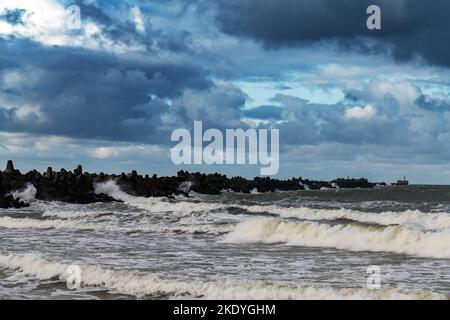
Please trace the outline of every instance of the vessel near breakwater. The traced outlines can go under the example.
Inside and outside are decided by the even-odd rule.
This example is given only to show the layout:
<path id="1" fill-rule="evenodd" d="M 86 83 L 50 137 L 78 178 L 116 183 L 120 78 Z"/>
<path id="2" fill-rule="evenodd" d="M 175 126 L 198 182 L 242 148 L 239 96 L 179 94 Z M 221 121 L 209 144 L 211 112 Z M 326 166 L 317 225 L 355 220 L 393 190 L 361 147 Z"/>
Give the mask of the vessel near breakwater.
<path id="1" fill-rule="evenodd" d="M 409 186 L 409 182 L 405 176 L 403 179 L 399 179 L 397 182 L 392 184 L 392 185 L 397 186 Z"/>
<path id="2" fill-rule="evenodd" d="M 55 171 L 50 167 L 43 173 L 33 170 L 23 174 L 15 168 L 13 162 L 9 160 L 4 171 L 0 173 L 0 208 L 21 207 L 29 205 L 14 198 L 14 192 L 18 192 L 32 185 L 35 189 L 35 197 L 39 200 L 84 204 L 100 202 L 110 202 L 119 200 L 105 194 L 99 194 L 95 192 L 95 184 L 113 180 L 126 192 L 135 196 L 148 197 L 172 197 L 178 195 L 187 195 L 191 191 L 201 194 L 218 195 L 225 191 L 229 191 L 241 193 L 248 193 L 257 192 L 262 193 L 279 191 L 314 190 L 338 188 L 348 189 L 355 188 L 372 188 L 379 184 L 372 183 L 364 178 L 357 179 L 343 178 L 330 181 L 318 181 L 300 178 L 294 178 L 287 180 L 279 180 L 266 177 L 257 177 L 251 180 L 240 177 L 228 177 L 218 173 L 211 174 L 191 173 L 184 171 L 179 171 L 176 177 L 163 177 L 144 175 L 140 175 L 135 171 L 118 175 L 112 174 L 84 172 L 81 165 L 72 171 L 65 170 Z"/>

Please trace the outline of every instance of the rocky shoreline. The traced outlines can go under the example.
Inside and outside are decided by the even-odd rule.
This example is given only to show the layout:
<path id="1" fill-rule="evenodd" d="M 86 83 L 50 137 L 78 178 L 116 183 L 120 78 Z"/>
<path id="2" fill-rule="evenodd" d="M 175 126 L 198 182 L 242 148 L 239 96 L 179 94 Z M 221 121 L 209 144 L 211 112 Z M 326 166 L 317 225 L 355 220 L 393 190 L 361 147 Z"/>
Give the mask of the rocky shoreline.
<path id="1" fill-rule="evenodd" d="M 21 208 L 29 205 L 14 198 L 11 193 L 25 189 L 32 184 L 36 190 L 35 199 L 40 200 L 84 204 L 99 202 L 111 202 L 117 200 L 105 194 L 95 194 L 95 184 L 113 180 L 120 186 L 123 191 L 134 196 L 149 197 L 172 197 L 176 195 L 187 195 L 190 190 L 203 194 L 217 195 L 226 190 L 243 193 L 249 193 L 253 191 L 262 192 L 305 190 L 305 189 L 316 190 L 324 188 L 372 188 L 377 185 L 363 178 L 359 179 L 338 179 L 330 182 L 324 181 L 316 181 L 299 178 L 293 178 L 289 180 L 281 180 L 257 177 L 251 180 L 240 177 L 228 177 L 217 173 L 213 174 L 191 173 L 182 170 L 174 177 L 143 176 L 134 171 L 127 174 L 123 173 L 119 175 L 99 173 L 101 174 L 83 172 L 82 165 L 71 171 L 63 169 L 56 171 L 49 167 L 45 173 L 40 173 L 36 169 L 24 174 L 14 168 L 13 161 L 8 161 L 5 171 L 0 171 L 0 208 Z"/>

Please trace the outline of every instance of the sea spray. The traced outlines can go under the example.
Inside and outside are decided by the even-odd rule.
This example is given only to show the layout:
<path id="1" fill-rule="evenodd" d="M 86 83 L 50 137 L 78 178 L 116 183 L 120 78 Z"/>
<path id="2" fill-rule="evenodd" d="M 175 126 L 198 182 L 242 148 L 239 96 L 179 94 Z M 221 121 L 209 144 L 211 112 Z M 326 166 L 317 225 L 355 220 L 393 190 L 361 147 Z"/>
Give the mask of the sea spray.
<path id="1" fill-rule="evenodd" d="M 115 181 L 112 180 L 107 182 L 98 184 L 95 187 L 96 193 L 104 193 L 114 198 L 125 202 L 127 205 L 145 210 L 155 213 L 160 213 L 170 211 L 182 215 L 189 215 L 193 212 L 206 212 L 212 210 L 224 208 L 227 207 L 222 204 L 214 203 L 198 203 L 187 201 L 182 201 L 172 202 L 162 198 L 156 198 L 152 197 L 148 198 L 131 196 L 122 191 Z"/>
<path id="2" fill-rule="evenodd" d="M 37 190 L 32 184 L 28 184 L 24 190 L 19 190 L 11 193 L 14 199 L 19 200 L 26 203 L 30 203 L 34 201 L 36 196 Z"/>
<path id="3" fill-rule="evenodd" d="M 188 194 L 191 190 L 193 186 L 193 182 L 191 181 L 183 181 L 178 188 L 178 190 L 184 192 L 186 194 Z"/>

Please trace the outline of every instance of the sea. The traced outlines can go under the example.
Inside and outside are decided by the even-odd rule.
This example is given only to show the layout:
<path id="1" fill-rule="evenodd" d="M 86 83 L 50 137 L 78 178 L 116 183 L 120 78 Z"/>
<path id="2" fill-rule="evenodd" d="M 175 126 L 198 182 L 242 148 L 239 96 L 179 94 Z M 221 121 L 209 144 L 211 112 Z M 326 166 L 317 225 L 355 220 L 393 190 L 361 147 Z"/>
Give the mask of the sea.
<path id="1" fill-rule="evenodd" d="M 450 186 L 379 187 L 372 189 L 330 189 L 307 191 L 242 194 L 225 191 L 219 196 L 202 195 L 190 192 L 189 197 L 163 198 L 141 198 L 124 193 L 113 180 L 96 186 L 96 192 L 110 195 L 123 202 L 80 205 L 35 200 L 36 189 L 30 185 L 26 190 L 14 193 L 15 197 L 31 203 L 29 208 L 0 210 L 0 299 L 230 299 L 309 300 L 366 299 L 437 300 L 450 298 Z"/>

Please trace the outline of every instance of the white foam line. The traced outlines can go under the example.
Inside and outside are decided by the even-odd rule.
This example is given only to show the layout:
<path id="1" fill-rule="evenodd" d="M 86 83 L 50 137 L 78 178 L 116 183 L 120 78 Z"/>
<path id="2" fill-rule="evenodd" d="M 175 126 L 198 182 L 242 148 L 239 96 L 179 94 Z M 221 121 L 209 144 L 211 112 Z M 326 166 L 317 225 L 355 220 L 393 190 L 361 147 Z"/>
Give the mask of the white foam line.
<path id="1" fill-rule="evenodd" d="M 81 269 L 81 282 L 84 289 L 91 288 L 103 288 L 112 293 L 130 294 L 139 297 L 154 295 L 167 294 L 175 298 L 187 294 L 193 298 L 217 299 L 274 300 L 301 300 L 318 299 L 323 300 L 350 299 L 400 299 L 404 300 L 411 299 L 448 299 L 446 295 L 430 292 L 392 289 L 370 290 L 362 288 L 344 289 L 334 289 L 329 287 L 307 286 L 296 286 L 280 285 L 257 281 L 233 282 L 229 281 L 203 282 L 190 280 L 164 279 L 151 274 L 131 271 L 122 271 L 107 269 L 95 266 L 80 265 Z M 20 275 L 46 280 L 57 278 L 61 281 L 66 281 L 69 275 L 65 272 L 70 264 L 49 261 L 33 254 L 0 254 L 0 267 L 15 272 Z"/>
<path id="2" fill-rule="evenodd" d="M 148 233 L 152 232 L 165 233 L 177 233 L 196 234 L 198 233 L 216 235 L 230 232 L 234 227 L 230 225 L 222 225 L 218 226 L 213 224 L 183 225 L 167 226 L 155 223 L 138 226 L 124 226 L 126 225 L 117 226 L 107 225 L 103 223 L 96 223 L 80 221 L 54 219 L 48 220 L 42 220 L 23 218 L 0 217 L 0 228 L 17 229 L 61 229 L 84 230 L 92 230 L 127 233 Z M 135 223 L 139 225 L 140 221 Z"/>
<path id="3" fill-rule="evenodd" d="M 307 220 L 328 220 L 345 219 L 368 223 L 374 223 L 382 225 L 393 225 L 397 224 L 420 228 L 425 230 L 442 229 L 450 228 L 450 215 L 447 213 L 425 213 L 415 210 L 409 210 L 402 212 L 392 212 L 370 213 L 346 209 L 314 209 L 302 207 L 289 207 L 267 206 L 246 206 L 245 209 L 251 212 L 267 212 L 279 215 L 281 217 L 294 217 Z"/>

